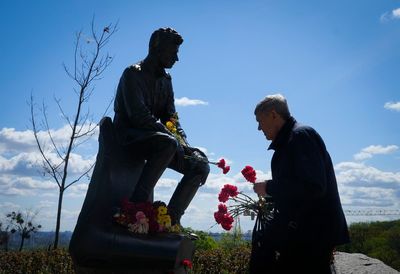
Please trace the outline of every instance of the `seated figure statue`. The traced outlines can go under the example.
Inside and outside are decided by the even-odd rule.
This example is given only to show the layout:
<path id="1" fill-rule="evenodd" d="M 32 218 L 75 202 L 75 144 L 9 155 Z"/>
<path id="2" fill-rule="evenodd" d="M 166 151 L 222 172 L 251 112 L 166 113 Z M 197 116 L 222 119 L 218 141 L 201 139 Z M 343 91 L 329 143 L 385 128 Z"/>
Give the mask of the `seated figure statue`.
<path id="1" fill-rule="evenodd" d="M 180 125 L 175 108 L 171 77 L 165 70 L 171 68 L 178 59 L 178 50 L 183 41 L 182 37 L 174 30 L 170 28 L 160 28 L 153 33 L 150 39 L 148 56 L 143 60 L 125 69 L 120 79 L 114 104 L 115 115 L 113 120 L 118 141 L 122 147 L 136 157 L 145 159 L 146 163 L 135 188 L 130 198 L 131 202 L 141 202 L 148 201 L 157 182 L 167 167 L 171 168 L 184 175 L 174 192 L 168 204 L 168 211 L 173 224 L 180 224 L 181 217 L 201 185 L 205 183 L 210 169 L 205 155 L 200 150 L 190 147 L 186 140 L 186 135 Z M 173 130 L 166 128 L 167 121 L 173 124 Z"/>
<path id="2" fill-rule="evenodd" d="M 173 93 L 170 76 L 164 70 L 170 68 L 178 59 L 177 54 L 179 46 L 183 40 L 177 32 L 169 28 L 164 28 L 155 31 L 151 36 L 148 56 L 142 61 L 125 69 L 119 83 L 114 105 L 115 115 L 113 122 L 109 116 L 100 121 L 99 148 L 96 163 L 81 211 L 69 245 L 69 251 L 77 273 L 187 273 L 181 262 L 185 259 L 191 259 L 194 252 L 193 238 L 186 234 L 176 233 L 134 234 L 114 222 L 113 217 L 124 197 L 135 203 L 152 201 L 153 189 L 165 169 L 169 167 L 184 175 L 176 188 L 168 205 L 168 213 L 171 217 L 172 225 L 180 223 L 180 219 L 200 186 L 205 183 L 209 170 L 207 157 L 199 150 L 188 145 L 175 110 Z M 169 124 L 174 126 L 169 130 L 165 126 Z"/>

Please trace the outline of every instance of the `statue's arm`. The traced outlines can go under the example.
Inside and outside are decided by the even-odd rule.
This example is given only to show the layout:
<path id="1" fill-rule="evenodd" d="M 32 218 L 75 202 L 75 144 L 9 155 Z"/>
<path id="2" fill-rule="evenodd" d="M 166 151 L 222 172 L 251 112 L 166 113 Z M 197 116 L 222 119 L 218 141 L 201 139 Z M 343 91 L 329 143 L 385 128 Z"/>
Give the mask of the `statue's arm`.
<path id="1" fill-rule="evenodd" d="M 163 124 L 157 121 L 145 104 L 144 97 L 144 84 L 138 72 L 134 71 L 132 68 L 128 68 L 124 73 L 119 85 L 118 90 L 119 88 L 122 96 L 123 105 L 131 125 L 135 127 L 155 130 L 156 131 L 160 131 L 166 133 L 170 133 Z"/>
<path id="2" fill-rule="evenodd" d="M 169 87 L 168 89 L 168 93 L 166 99 L 165 109 L 164 114 L 161 118 L 162 123 L 164 124 L 169 120 L 172 118 L 175 118 L 177 114 L 176 113 L 174 94 L 172 86 L 172 83 L 169 79 L 168 83 Z M 186 141 L 187 136 L 180 123 L 178 118 L 175 124 L 177 130 L 181 137 Z"/>

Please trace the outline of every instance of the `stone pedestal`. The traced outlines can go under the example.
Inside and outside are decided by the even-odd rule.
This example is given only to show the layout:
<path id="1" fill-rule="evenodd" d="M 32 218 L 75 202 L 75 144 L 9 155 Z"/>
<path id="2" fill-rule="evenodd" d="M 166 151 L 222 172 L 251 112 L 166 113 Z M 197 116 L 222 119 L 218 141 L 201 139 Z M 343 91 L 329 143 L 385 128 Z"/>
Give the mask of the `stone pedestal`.
<path id="1" fill-rule="evenodd" d="M 86 196 L 73 234 L 70 242 L 69 251 L 73 260 L 77 273 L 186 273 L 181 263 L 183 259 L 191 260 L 194 252 L 194 243 L 183 234 L 162 233 L 151 235 L 136 235 L 129 233 L 126 229 L 114 224 L 112 218 L 113 214 L 123 198 L 129 198 L 134 189 L 142 171 L 145 161 L 141 159 L 136 159 L 117 144 L 114 134 L 112 120 L 108 117 L 104 117 L 100 123 L 99 148 L 96 163 Z"/>

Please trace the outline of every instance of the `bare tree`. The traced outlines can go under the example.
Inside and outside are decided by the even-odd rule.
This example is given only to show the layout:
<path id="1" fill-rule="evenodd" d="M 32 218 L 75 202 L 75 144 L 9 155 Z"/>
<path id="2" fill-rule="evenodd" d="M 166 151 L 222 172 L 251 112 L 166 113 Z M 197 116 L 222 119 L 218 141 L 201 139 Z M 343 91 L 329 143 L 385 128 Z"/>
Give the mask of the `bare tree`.
<path id="1" fill-rule="evenodd" d="M 26 210 L 25 214 L 19 211 L 16 212 L 14 211 L 6 215 L 10 225 L 8 226 L 12 229 L 9 231 L 13 234 L 14 233 L 18 233 L 21 237 L 19 251 L 21 251 L 23 247 L 25 239 L 29 239 L 32 233 L 36 233 L 41 227 L 41 225 L 39 224 L 34 224 L 34 220 L 38 213 L 36 212 L 34 213 L 29 210 Z"/>
<path id="2" fill-rule="evenodd" d="M 93 19 L 91 23 L 91 33 L 89 37 L 85 36 L 82 31 L 76 33 L 74 52 L 74 64 L 72 69 L 68 69 L 64 63 L 64 69 L 67 74 L 73 81 L 75 86 L 73 89 L 77 98 L 76 108 L 72 116 L 68 116 L 61 104 L 61 100 L 55 97 L 55 101 L 61 114 L 62 120 L 68 125 L 71 130 L 67 144 L 57 144 L 49 125 L 47 109 L 44 103 L 40 109 L 42 119 L 40 129 L 38 124 L 35 111 L 36 107 L 32 95 L 30 103 L 32 127 L 37 146 L 40 152 L 43 161 L 42 166 L 44 174 L 50 176 L 58 186 L 59 191 L 54 246 L 55 250 L 58 246 L 62 205 L 64 192 L 72 185 L 78 182 L 84 177 L 88 177 L 94 165 L 94 163 L 79 175 L 74 177 L 69 176 L 70 161 L 71 153 L 80 145 L 91 138 L 95 132 L 98 123 L 94 123 L 88 108 L 84 112 L 83 107 L 89 100 L 94 90 L 94 82 L 100 80 L 107 67 L 111 64 L 113 57 L 108 54 L 103 52 L 111 37 L 117 30 L 117 24 L 111 24 L 103 28 L 101 32 L 96 32 Z M 39 133 L 42 129 L 46 134 L 45 138 Z"/>

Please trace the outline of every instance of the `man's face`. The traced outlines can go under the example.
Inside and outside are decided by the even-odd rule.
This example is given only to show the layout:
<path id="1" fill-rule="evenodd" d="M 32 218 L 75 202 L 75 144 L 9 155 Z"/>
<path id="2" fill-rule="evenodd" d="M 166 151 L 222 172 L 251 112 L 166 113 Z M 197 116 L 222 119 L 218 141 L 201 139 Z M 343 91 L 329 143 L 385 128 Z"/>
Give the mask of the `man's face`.
<path id="1" fill-rule="evenodd" d="M 159 55 L 159 60 L 162 67 L 167 69 L 172 68 L 172 67 L 176 61 L 179 61 L 178 57 L 179 45 L 169 44 L 168 43 L 165 47 L 160 50 Z"/>
<path id="2" fill-rule="evenodd" d="M 278 133 L 280 128 L 278 124 L 277 113 L 273 110 L 266 113 L 261 112 L 257 114 L 256 115 L 256 119 L 258 123 L 258 130 L 262 131 L 264 134 L 267 140 L 269 140 L 273 141 L 276 137 Z"/>

